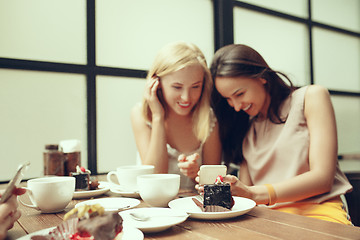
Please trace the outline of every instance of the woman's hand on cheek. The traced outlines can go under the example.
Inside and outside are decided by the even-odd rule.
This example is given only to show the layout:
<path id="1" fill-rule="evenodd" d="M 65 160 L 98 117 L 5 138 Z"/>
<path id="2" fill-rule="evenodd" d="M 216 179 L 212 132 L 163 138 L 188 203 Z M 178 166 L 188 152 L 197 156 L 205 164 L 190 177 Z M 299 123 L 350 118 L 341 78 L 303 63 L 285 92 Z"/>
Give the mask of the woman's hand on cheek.
<path id="1" fill-rule="evenodd" d="M 226 175 L 224 178 L 224 182 L 230 183 L 231 187 L 231 192 L 233 196 L 237 196 L 241 197 L 252 198 L 252 194 L 248 186 L 247 186 L 240 181 L 236 176 L 230 175 Z"/>
<path id="2" fill-rule="evenodd" d="M 155 77 L 157 78 L 152 78 L 148 80 L 145 90 L 145 98 L 147 101 L 151 110 L 153 117 L 160 116 L 158 117 L 163 117 L 165 113 L 161 103 L 160 102 L 157 94 L 159 87 L 160 83 L 159 78 Z"/>

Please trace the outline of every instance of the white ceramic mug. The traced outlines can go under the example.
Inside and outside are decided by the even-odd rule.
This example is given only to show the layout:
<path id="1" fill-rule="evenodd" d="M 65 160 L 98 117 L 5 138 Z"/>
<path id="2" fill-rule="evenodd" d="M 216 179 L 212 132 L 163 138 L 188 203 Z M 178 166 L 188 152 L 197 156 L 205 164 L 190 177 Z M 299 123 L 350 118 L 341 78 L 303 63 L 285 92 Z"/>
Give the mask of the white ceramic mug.
<path id="1" fill-rule="evenodd" d="M 154 166 L 152 165 L 130 165 L 128 166 L 124 166 L 118 167 L 116 171 L 110 171 L 107 175 L 107 181 L 109 182 L 118 185 L 115 187 L 117 187 L 123 191 L 127 191 L 136 192 L 138 191 L 137 177 L 141 175 L 149 174 L 153 174 L 154 172 Z M 116 176 L 118 182 L 113 181 L 112 176 Z"/>
<path id="2" fill-rule="evenodd" d="M 19 195 L 19 201 L 25 206 L 33 208 L 38 210 L 44 213 L 54 213 L 63 211 L 70 202 L 72 200 L 75 189 L 75 178 L 68 176 L 51 176 L 45 177 L 32 179 L 27 181 L 26 194 L 28 194 L 32 204 L 28 204 L 22 201 Z"/>
<path id="3" fill-rule="evenodd" d="M 180 185 L 180 174 L 150 174 L 152 175 L 147 175 L 137 176 L 137 180 L 139 188 L 139 193 L 142 199 L 148 204 L 153 207 L 167 207 L 168 203 L 176 197 L 179 191 Z"/>

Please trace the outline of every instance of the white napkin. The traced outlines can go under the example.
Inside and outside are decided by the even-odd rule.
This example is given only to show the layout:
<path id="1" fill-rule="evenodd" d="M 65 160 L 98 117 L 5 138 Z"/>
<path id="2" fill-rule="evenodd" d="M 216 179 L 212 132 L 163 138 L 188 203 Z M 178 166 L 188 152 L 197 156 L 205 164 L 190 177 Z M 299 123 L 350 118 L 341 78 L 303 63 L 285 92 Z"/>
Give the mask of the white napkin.
<path id="1" fill-rule="evenodd" d="M 59 146 L 59 151 L 62 151 L 63 153 L 80 152 L 81 148 L 80 144 L 80 140 L 74 139 L 70 139 L 72 140 L 64 140 L 60 141 Z"/>

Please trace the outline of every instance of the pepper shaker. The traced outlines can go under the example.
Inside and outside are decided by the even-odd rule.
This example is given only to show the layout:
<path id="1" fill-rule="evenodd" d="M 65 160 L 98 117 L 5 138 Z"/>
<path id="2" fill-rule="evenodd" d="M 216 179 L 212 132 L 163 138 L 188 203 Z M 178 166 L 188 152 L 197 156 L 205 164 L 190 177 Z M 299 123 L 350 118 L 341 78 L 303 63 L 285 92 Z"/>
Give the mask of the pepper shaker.
<path id="1" fill-rule="evenodd" d="M 44 175 L 51 175 L 64 176 L 64 166 L 65 158 L 62 152 L 58 151 L 58 145 L 56 144 L 49 144 L 44 146 L 46 151 L 43 153 L 44 161 Z"/>

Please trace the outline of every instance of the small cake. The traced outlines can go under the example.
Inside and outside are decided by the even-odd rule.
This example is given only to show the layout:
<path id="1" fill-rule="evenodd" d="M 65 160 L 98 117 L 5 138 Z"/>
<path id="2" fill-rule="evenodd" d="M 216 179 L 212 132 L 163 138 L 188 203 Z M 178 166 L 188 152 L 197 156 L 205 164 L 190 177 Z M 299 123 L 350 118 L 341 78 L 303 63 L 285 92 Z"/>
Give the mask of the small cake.
<path id="1" fill-rule="evenodd" d="M 204 185 L 204 199 L 203 206 L 205 209 L 210 207 L 211 206 L 217 206 L 221 207 L 220 210 L 227 211 L 227 210 L 231 210 L 234 204 L 234 201 L 231 195 L 230 184 L 228 183 L 224 183 L 223 180 L 222 176 L 218 176 L 216 179 L 215 183 L 213 184 Z M 213 211 L 218 211 L 215 207 Z"/>
<path id="2" fill-rule="evenodd" d="M 39 235 L 30 237 L 33 240 L 42 240 L 46 239 L 57 240 L 109 240 L 120 239 L 122 238 L 123 220 L 118 212 L 105 212 L 103 207 L 98 204 L 93 205 L 82 205 L 77 208 L 75 208 L 65 214 L 63 223 L 55 228 L 54 230 L 50 231 L 48 235 Z M 74 214 L 77 213 L 77 216 Z"/>
<path id="3" fill-rule="evenodd" d="M 90 177 L 89 190 L 94 190 L 98 189 L 99 184 L 98 180 L 94 177 Z"/>
<path id="4" fill-rule="evenodd" d="M 77 229 L 79 231 L 70 238 L 74 240 L 80 239 L 77 237 L 89 237 L 93 236 L 95 240 L 96 239 L 104 240 L 108 239 L 111 240 L 115 238 L 117 234 L 122 231 L 122 219 L 120 215 L 116 212 L 106 213 L 101 216 L 97 217 L 96 219 L 92 218 L 86 219 L 79 222 Z"/>
<path id="5" fill-rule="evenodd" d="M 100 204 L 90 205 L 82 205 L 77 208 L 75 208 L 70 211 L 63 217 L 65 221 L 77 212 L 77 217 L 79 220 L 76 228 L 76 232 L 69 236 L 71 240 L 93 239 L 106 240 L 112 240 L 122 231 L 123 227 L 122 225 L 123 221 L 122 217 L 117 212 L 105 212 L 104 208 Z"/>
<path id="6" fill-rule="evenodd" d="M 75 177 L 76 182 L 75 186 L 75 190 L 77 191 L 84 190 L 89 190 L 90 188 L 90 176 L 91 172 L 83 167 L 76 166 L 76 172 L 71 172 L 70 175 L 71 176 Z"/>

